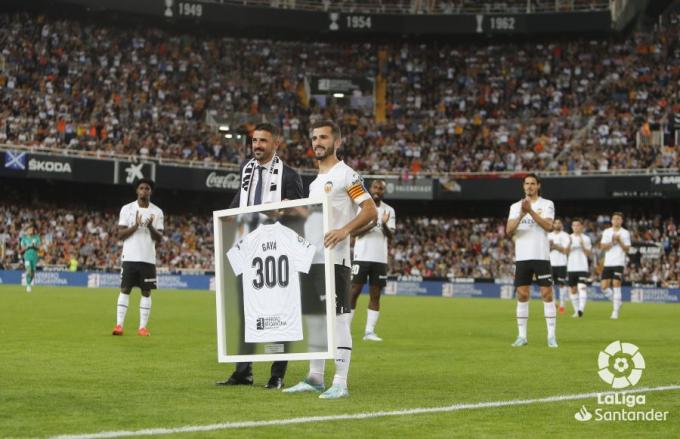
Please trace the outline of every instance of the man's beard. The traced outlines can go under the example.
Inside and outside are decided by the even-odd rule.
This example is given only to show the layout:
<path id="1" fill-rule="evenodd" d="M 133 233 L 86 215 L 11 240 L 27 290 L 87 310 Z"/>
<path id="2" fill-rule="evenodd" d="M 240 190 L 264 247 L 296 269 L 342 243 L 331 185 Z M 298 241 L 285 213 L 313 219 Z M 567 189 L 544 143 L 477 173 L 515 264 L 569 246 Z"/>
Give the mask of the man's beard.
<path id="1" fill-rule="evenodd" d="M 324 154 L 321 156 L 316 155 L 316 148 L 315 151 L 315 157 L 317 161 L 320 161 L 330 156 L 334 153 L 335 149 L 332 147 L 328 147 L 330 148 L 324 148 Z"/>

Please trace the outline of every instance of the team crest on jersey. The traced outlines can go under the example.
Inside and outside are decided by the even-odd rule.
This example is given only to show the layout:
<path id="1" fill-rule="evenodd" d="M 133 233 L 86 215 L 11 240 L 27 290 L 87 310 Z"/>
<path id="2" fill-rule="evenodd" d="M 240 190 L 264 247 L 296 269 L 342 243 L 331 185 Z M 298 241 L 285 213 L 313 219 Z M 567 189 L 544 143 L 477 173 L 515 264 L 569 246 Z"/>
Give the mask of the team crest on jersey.
<path id="1" fill-rule="evenodd" d="M 324 187 L 324 191 L 327 193 L 331 193 L 333 188 L 333 184 L 332 181 L 329 181 L 325 183 Z"/>

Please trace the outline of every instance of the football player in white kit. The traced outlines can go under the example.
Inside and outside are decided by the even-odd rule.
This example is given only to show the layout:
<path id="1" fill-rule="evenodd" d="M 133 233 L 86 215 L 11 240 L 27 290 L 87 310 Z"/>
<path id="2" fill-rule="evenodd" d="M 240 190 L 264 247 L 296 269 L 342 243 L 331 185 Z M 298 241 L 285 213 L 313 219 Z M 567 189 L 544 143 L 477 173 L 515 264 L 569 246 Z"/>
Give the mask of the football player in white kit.
<path id="1" fill-rule="evenodd" d="M 584 312 L 587 300 L 587 286 L 590 282 L 589 262 L 588 258 L 592 255 L 592 244 L 590 238 L 583 233 L 583 222 L 579 219 L 574 219 L 571 224 L 572 230 L 570 237 L 570 242 L 567 269 L 571 300 L 575 307 L 575 311 L 573 317 L 582 317 Z"/>
<path id="2" fill-rule="evenodd" d="M 624 269 L 626 261 L 626 257 L 631 245 L 630 233 L 622 227 L 623 221 L 623 213 L 619 212 L 612 213 L 612 226 L 606 229 L 603 233 L 600 243 L 600 247 L 605 253 L 604 264 L 604 268 L 602 272 L 600 286 L 602 291 L 613 303 L 613 307 L 611 319 L 618 319 L 622 300 L 622 295 L 621 288 L 623 281 Z"/>
<path id="3" fill-rule="evenodd" d="M 136 188 L 137 200 L 122 207 L 120 213 L 118 238 L 123 241 L 121 280 L 121 288 L 117 303 L 117 323 L 111 335 L 123 336 L 123 327 L 132 288 L 136 286 L 140 288 L 142 296 L 140 300 L 140 319 L 138 331 L 139 336 L 150 336 L 147 326 L 151 308 L 151 290 L 157 288 L 156 267 L 156 244 L 160 242 L 162 238 L 161 232 L 164 227 L 164 219 L 162 209 L 149 201 L 155 184 L 152 180 L 144 178 L 136 181 Z"/>
<path id="4" fill-rule="evenodd" d="M 549 250 L 548 234 L 552 229 L 555 211 L 553 202 L 540 196 L 540 178 L 531 172 L 523 178 L 523 187 L 525 198 L 511 205 L 506 228 L 507 236 L 513 236 L 515 247 L 515 284 L 517 295 L 517 304 L 516 313 L 518 328 L 518 336 L 512 347 L 520 347 L 527 344 L 527 323 L 529 312 L 529 304 L 530 286 L 535 277 L 540 287 L 540 291 L 544 302 L 544 314 L 546 321 L 548 334 L 547 339 L 548 347 L 553 348 L 558 347 L 555 334 L 556 320 L 556 311 L 552 291 L 552 280 Z"/>
<path id="5" fill-rule="evenodd" d="M 368 280 L 369 288 L 369 299 L 366 324 L 363 340 L 374 341 L 383 341 L 375 332 L 380 310 L 380 298 L 382 289 L 386 286 L 388 254 L 388 242 L 392 237 L 396 227 L 396 217 L 394 209 L 383 201 L 385 186 L 385 180 L 374 180 L 371 184 L 369 191 L 378 209 L 378 223 L 371 223 L 352 233 L 356 238 L 354 249 L 354 258 L 352 268 L 352 319 L 358 298 L 364 285 Z"/>
<path id="6" fill-rule="evenodd" d="M 328 196 L 330 208 L 330 225 L 332 229 L 325 234 L 323 243 L 312 243 L 318 248 L 303 290 L 315 289 L 319 296 L 326 296 L 323 272 L 323 246 L 333 250 L 336 294 L 336 343 L 335 374 L 331 387 L 320 395 L 320 399 L 336 399 L 348 396 L 347 380 L 351 357 L 352 343 L 350 328 L 351 296 L 350 285 L 351 267 L 349 235 L 354 231 L 377 219 L 377 211 L 374 201 L 365 189 L 361 177 L 342 161 L 337 158 L 336 152 L 342 144 L 340 129 L 334 122 L 326 120 L 314 123 L 311 127 L 311 139 L 314 153 L 319 165 L 319 174 L 309 187 L 309 197 Z M 325 360 L 311 360 L 309 372 L 305 379 L 296 385 L 284 390 L 285 393 L 320 392 L 324 391 L 324 378 Z"/>
<path id="7" fill-rule="evenodd" d="M 553 231 L 548 234 L 550 246 L 550 261 L 552 269 L 552 274 L 553 280 L 559 291 L 559 312 L 564 314 L 564 305 L 566 300 L 567 290 L 567 258 L 570 241 L 569 234 L 563 231 L 563 225 L 561 220 L 555 219 L 553 225 Z M 574 304 L 575 310 L 578 305 Z"/>

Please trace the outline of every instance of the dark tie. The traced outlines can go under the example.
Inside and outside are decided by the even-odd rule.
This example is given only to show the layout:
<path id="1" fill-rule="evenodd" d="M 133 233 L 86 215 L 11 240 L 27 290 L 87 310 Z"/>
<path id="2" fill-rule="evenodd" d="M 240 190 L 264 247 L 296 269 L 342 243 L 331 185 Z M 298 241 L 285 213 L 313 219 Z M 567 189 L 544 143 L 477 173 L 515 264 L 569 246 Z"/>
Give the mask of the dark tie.
<path id="1" fill-rule="evenodd" d="M 258 205 L 262 203 L 262 185 L 263 187 L 262 181 L 263 179 L 262 172 L 264 169 L 264 167 L 260 166 L 257 167 L 258 175 L 258 180 L 255 189 L 254 200 L 253 205 Z"/>

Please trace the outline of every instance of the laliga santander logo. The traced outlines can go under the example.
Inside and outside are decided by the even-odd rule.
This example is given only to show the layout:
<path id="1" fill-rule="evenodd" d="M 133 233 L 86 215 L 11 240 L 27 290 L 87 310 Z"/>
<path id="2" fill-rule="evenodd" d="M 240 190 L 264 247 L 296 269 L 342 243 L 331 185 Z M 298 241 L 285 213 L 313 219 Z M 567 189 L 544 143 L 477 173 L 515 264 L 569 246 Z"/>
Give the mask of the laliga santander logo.
<path id="1" fill-rule="evenodd" d="M 662 422 L 668 419 L 669 411 L 662 411 L 655 408 L 646 406 L 647 402 L 646 393 L 640 392 L 618 390 L 634 386 L 640 381 L 645 365 L 645 361 L 637 346 L 617 340 L 609 344 L 598 356 L 598 373 L 601 379 L 616 390 L 597 394 L 597 406 L 591 413 L 584 404 L 574 417 L 578 422 L 586 422 L 592 420 L 596 422 Z"/>
<path id="2" fill-rule="evenodd" d="M 645 368 L 645 363 L 644 358 L 636 345 L 629 343 L 623 343 L 617 340 L 609 344 L 604 350 L 599 353 L 598 360 L 599 377 L 614 389 L 622 389 L 636 385 L 639 381 Z"/>

